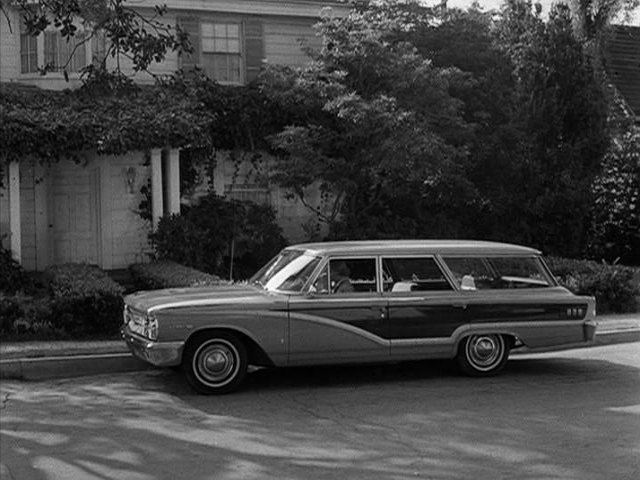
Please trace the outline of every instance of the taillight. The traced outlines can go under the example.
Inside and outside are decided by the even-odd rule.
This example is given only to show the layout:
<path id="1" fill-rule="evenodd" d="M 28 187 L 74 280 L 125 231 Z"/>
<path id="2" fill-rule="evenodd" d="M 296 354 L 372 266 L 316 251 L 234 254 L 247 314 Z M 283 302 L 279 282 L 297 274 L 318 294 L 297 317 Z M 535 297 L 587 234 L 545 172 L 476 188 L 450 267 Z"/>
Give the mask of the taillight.
<path id="1" fill-rule="evenodd" d="M 587 308 L 588 307 L 580 305 L 582 306 L 570 306 L 566 308 L 566 318 L 569 319 L 581 319 L 585 317 L 587 309 Z"/>

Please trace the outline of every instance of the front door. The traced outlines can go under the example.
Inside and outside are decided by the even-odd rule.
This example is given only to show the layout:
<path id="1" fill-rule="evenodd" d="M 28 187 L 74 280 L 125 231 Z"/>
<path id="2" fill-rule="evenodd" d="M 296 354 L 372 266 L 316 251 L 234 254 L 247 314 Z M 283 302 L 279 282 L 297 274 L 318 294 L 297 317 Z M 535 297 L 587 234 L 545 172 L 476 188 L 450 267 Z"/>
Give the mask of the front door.
<path id="1" fill-rule="evenodd" d="M 81 166 L 69 161 L 62 161 L 51 169 L 49 230 L 52 246 L 52 258 L 54 264 L 73 262 L 100 264 L 98 202 L 99 180 L 99 169 L 96 165 Z"/>
<path id="2" fill-rule="evenodd" d="M 374 361 L 388 359 L 390 342 L 387 337 L 387 301 L 379 292 L 376 270 L 376 258 L 349 258 L 331 259 L 317 278 L 309 295 L 291 296 L 289 308 L 290 314 L 289 363 L 293 365 Z"/>

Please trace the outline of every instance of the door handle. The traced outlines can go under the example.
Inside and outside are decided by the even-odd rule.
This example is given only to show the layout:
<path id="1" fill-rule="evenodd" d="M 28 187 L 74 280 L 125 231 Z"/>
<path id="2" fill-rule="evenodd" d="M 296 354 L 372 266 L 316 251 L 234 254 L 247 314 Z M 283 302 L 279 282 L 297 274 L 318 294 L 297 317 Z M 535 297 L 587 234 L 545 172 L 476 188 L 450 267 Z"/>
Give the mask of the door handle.
<path id="1" fill-rule="evenodd" d="M 467 308 L 467 304 L 466 303 L 462 303 L 456 302 L 457 303 L 452 303 L 451 306 L 455 308 L 465 309 Z"/>
<path id="2" fill-rule="evenodd" d="M 371 310 L 374 313 L 378 312 L 377 313 L 377 317 L 378 315 L 380 319 L 385 319 L 386 317 L 387 308 L 385 307 L 373 307 L 372 305 Z"/>

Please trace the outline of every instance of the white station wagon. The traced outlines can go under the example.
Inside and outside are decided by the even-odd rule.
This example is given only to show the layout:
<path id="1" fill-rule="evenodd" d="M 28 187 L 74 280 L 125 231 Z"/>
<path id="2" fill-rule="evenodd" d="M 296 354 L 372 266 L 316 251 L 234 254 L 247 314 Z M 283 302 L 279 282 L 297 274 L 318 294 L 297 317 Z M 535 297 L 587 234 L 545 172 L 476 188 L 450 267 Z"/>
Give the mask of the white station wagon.
<path id="1" fill-rule="evenodd" d="M 536 249 L 507 244 L 475 241 L 361 241 L 299 244 L 284 249 L 245 284 L 139 292 L 125 297 L 123 336 L 134 355 L 158 366 L 181 366 L 190 384 L 200 393 L 226 393 L 239 387 L 250 365 L 269 367 L 390 362 L 437 358 L 455 359 L 464 373 L 477 376 L 494 375 L 504 367 L 511 350 L 525 346 L 530 349 L 584 345 L 593 342 L 596 330 L 594 297 L 577 296 L 559 286 Z"/>

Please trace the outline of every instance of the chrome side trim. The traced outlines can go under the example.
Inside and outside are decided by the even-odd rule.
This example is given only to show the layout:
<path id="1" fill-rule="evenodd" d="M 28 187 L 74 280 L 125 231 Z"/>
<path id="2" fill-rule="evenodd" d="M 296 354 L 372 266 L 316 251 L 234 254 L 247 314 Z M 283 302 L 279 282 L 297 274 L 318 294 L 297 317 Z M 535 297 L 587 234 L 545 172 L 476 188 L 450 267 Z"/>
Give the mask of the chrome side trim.
<path id="1" fill-rule="evenodd" d="M 392 356 L 399 353 L 404 349 L 410 350 L 419 347 L 425 347 L 425 353 L 430 349 L 440 352 L 443 348 L 447 350 L 450 357 L 455 356 L 459 342 L 466 336 L 472 334 L 502 334 L 514 336 L 522 340 L 526 345 L 531 336 L 531 330 L 535 331 L 536 335 L 543 335 L 536 340 L 547 345 L 535 345 L 535 347 L 589 344 L 595 339 L 596 323 L 593 319 L 585 320 L 559 321 L 513 322 L 480 323 L 462 325 L 455 330 L 449 338 L 416 338 L 391 340 L 391 348 Z M 555 338 L 562 338 L 557 336 L 558 329 L 565 329 L 565 333 L 570 332 L 574 335 L 582 338 L 570 341 L 554 341 Z"/>
<path id="2" fill-rule="evenodd" d="M 291 321 L 297 320 L 322 325 L 349 332 L 365 338 L 382 346 L 388 346 L 390 341 L 380 337 L 367 331 L 349 324 L 342 321 L 338 321 L 319 316 L 312 315 L 303 313 L 299 313 L 292 311 L 290 316 Z"/>

